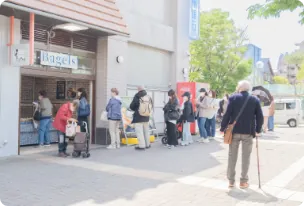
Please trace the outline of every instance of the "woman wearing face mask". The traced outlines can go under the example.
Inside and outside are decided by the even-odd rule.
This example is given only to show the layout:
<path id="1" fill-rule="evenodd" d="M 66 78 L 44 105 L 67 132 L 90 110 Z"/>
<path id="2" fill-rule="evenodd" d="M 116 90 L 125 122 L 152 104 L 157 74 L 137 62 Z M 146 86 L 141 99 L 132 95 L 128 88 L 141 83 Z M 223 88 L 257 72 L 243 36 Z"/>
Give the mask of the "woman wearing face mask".
<path id="1" fill-rule="evenodd" d="M 169 99 L 168 103 L 165 106 L 163 110 L 164 110 L 164 114 L 166 125 L 168 141 L 168 149 L 170 149 L 175 147 L 179 144 L 178 143 L 176 132 L 176 125 L 180 115 L 179 114 L 179 110 L 178 106 L 179 104 L 174 90 L 170 90 L 168 93 Z"/>
<path id="2" fill-rule="evenodd" d="M 78 114 L 78 122 L 80 126 L 81 130 L 81 132 L 89 132 L 85 130 L 84 123 L 84 121 L 87 125 L 88 127 L 88 117 L 90 114 L 90 105 L 88 103 L 87 98 L 87 94 L 84 88 L 80 88 L 77 90 L 78 92 L 77 94 L 79 98 L 79 106 L 77 116 Z"/>
<path id="3" fill-rule="evenodd" d="M 217 112 L 219 108 L 219 106 L 215 98 L 216 98 L 216 94 L 215 91 L 210 90 L 208 94 L 208 98 L 206 98 L 206 104 L 208 107 L 205 111 L 206 122 L 205 126 L 207 133 L 208 139 L 214 139 L 216 130 L 216 119 L 215 117 Z"/>
<path id="4" fill-rule="evenodd" d="M 197 111 L 198 111 L 197 118 L 198 125 L 200 134 L 200 140 L 199 138 L 198 142 L 206 142 L 208 141 L 207 136 L 207 132 L 205 127 L 206 119 L 207 119 L 204 114 L 204 110 L 208 109 L 208 105 L 206 104 L 207 102 L 203 100 L 208 96 L 208 94 L 204 88 L 201 88 L 200 91 L 200 96 L 197 101 L 196 103 Z"/>
<path id="5" fill-rule="evenodd" d="M 191 95 L 189 92 L 185 92 L 183 95 L 183 101 L 184 99 L 183 108 L 183 112 L 181 118 L 181 119 L 183 122 L 183 136 L 181 144 L 182 146 L 186 146 L 192 143 L 193 143 L 192 136 L 190 130 L 190 123 L 194 122 L 195 120 L 194 112 L 191 101 L 190 100 Z"/>
<path id="6" fill-rule="evenodd" d="M 58 146 L 59 153 L 58 156 L 61 157 L 66 157 L 70 155 L 66 153 L 68 143 L 65 133 L 67 122 L 77 122 L 77 120 L 73 118 L 72 118 L 74 110 L 75 111 L 77 111 L 79 103 L 79 100 L 73 100 L 72 104 L 71 102 L 70 102 L 63 104 L 58 111 L 53 123 L 53 127 L 57 130 L 58 130 L 59 141 Z"/>

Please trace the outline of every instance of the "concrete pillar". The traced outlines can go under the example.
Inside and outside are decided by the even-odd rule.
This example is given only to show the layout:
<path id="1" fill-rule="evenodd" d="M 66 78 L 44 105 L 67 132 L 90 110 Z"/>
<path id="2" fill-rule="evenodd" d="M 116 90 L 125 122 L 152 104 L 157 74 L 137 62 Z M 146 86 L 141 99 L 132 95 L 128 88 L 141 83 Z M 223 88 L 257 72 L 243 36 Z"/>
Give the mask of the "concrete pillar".
<path id="1" fill-rule="evenodd" d="M 176 86 L 176 82 L 184 81 L 183 70 L 183 68 L 188 68 L 189 70 L 189 57 L 187 53 L 188 51 L 189 53 L 189 42 L 190 44 L 189 35 L 189 21 L 190 5 L 190 1 L 188 0 L 174 0 L 172 3 L 172 7 L 173 11 L 172 13 L 173 17 L 172 19 L 175 32 L 175 50 L 173 56 L 173 60 L 172 83 L 172 87 L 175 88 Z"/>
<path id="2" fill-rule="evenodd" d="M 9 18 L 0 15 L 0 56 L 0 130 L 2 133 L 0 136 L 0 157 L 14 155 L 18 155 L 19 117 L 19 100 L 20 80 L 20 67 L 15 67 L 9 66 L 9 48 L 7 45 L 10 40 L 10 25 Z M 20 20 L 15 19 L 15 23 L 14 34 L 15 44 L 19 44 L 21 39 L 20 30 Z"/>
<path id="3" fill-rule="evenodd" d="M 116 88 L 120 91 L 120 96 L 126 96 L 126 70 L 127 52 L 128 46 L 127 39 L 122 37 L 116 36 L 111 36 L 109 37 L 102 37 L 98 39 L 97 67 L 96 76 L 96 140 L 96 144 L 108 144 L 109 142 L 104 140 L 108 139 L 107 138 L 105 130 L 108 126 L 106 122 L 101 121 L 100 118 L 101 114 L 105 109 L 110 97 L 110 88 Z M 117 57 L 119 56 L 123 57 L 124 62 L 120 63 L 117 62 Z"/>

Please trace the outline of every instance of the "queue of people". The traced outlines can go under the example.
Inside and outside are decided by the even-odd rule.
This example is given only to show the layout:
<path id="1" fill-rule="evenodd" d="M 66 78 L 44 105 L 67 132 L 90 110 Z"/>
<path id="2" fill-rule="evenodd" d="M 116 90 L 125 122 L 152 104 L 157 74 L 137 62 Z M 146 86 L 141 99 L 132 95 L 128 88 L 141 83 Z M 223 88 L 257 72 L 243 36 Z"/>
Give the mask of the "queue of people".
<path id="1" fill-rule="evenodd" d="M 70 122 L 77 122 L 80 127 L 82 132 L 88 132 L 83 128 L 84 123 L 88 124 L 88 116 L 90 116 L 90 106 L 87 99 L 87 94 L 84 88 L 79 88 L 78 93 L 70 88 L 68 91 L 68 97 L 69 101 L 65 103 L 59 108 L 53 122 L 53 111 L 54 107 L 50 100 L 47 96 L 47 92 L 43 90 L 39 91 L 38 96 L 38 102 L 34 102 L 35 109 L 34 118 L 38 123 L 39 146 L 50 146 L 50 138 L 49 131 L 52 124 L 54 128 L 58 131 L 58 155 L 61 157 L 65 157 L 70 155 L 66 152 L 67 148 L 66 126 Z"/>

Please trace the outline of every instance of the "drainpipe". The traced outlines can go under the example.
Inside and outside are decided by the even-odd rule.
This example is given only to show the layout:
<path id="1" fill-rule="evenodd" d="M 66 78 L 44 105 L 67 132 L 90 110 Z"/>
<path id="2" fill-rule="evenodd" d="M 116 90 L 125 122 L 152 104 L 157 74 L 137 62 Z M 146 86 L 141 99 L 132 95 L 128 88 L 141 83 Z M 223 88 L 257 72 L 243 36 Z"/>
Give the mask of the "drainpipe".
<path id="1" fill-rule="evenodd" d="M 78 24 L 79 25 L 93 29 L 104 32 L 109 33 L 107 34 L 118 35 L 128 37 L 130 36 L 127 34 L 121 33 L 113 30 L 100 27 L 86 23 L 68 18 L 66 17 L 64 17 L 54 14 L 33 9 L 15 4 L 7 2 L 3 2 L 0 6 L 4 6 L 15 9 L 31 13 L 58 20 L 70 23 Z"/>
<path id="2" fill-rule="evenodd" d="M 29 61 L 30 65 L 33 65 L 34 63 L 34 37 L 35 21 L 35 15 L 34 13 L 30 13 L 30 23 L 29 28 L 30 26 L 29 31 L 29 51 L 30 55 L 29 53 L 30 58 Z"/>

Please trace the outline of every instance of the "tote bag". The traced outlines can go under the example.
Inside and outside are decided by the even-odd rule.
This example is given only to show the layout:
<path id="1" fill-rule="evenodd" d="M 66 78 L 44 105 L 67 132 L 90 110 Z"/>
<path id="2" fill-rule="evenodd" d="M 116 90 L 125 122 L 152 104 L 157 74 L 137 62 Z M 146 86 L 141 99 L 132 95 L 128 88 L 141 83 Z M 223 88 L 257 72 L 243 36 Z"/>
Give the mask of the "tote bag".
<path id="1" fill-rule="evenodd" d="M 108 115 L 107 111 L 103 111 L 101 114 L 100 120 L 103 121 L 108 121 L 107 115 Z"/>
<path id="2" fill-rule="evenodd" d="M 73 137 L 76 135 L 77 123 L 75 122 L 71 122 L 73 123 L 68 122 L 66 126 L 66 136 L 69 137 Z"/>

